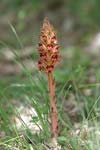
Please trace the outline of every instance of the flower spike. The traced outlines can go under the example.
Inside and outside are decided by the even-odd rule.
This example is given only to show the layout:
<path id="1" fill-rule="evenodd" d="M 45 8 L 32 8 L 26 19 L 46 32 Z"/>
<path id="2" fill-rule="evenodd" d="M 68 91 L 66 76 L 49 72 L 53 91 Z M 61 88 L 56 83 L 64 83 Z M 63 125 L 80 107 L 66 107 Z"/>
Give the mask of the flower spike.
<path id="1" fill-rule="evenodd" d="M 40 57 L 39 62 L 38 60 L 38 65 L 39 69 L 44 71 L 47 72 L 47 73 L 52 71 L 53 70 L 56 63 L 57 61 L 58 63 L 59 57 L 59 50 L 58 52 L 59 47 L 56 36 L 56 34 L 51 24 L 49 23 L 48 18 L 45 18 L 43 24 L 41 31 L 40 40 L 38 46 L 38 50 Z"/>

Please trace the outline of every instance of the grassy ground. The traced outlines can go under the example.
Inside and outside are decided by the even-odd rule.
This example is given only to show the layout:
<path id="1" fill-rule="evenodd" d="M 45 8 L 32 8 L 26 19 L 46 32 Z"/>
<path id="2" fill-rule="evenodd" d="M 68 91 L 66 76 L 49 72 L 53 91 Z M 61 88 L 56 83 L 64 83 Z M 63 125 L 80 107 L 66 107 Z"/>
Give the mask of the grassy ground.
<path id="1" fill-rule="evenodd" d="M 38 29 L 39 23 L 33 28 L 33 22 L 29 23 L 26 19 L 29 17 L 32 21 L 33 13 L 33 7 L 34 9 L 34 14 L 36 13 L 39 7 L 44 7 L 43 4 L 41 6 L 35 1 L 36 5 L 33 2 L 27 5 L 25 1 L 25 5 L 21 5 L 21 1 L 15 2 L 15 5 L 13 1 L 6 2 L 6 0 L 1 2 L 4 4 L 0 6 L 2 8 L 5 4 L 10 7 L 1 13 L 0 13 L 2 19 L 5 24 L 4 13 L 10 21 L 8 12 L 14 11 L 12 16 L 10 16 L 11 20 L 16 27 L 19 32 L 19 38 L 16 32 L 12 25 L 7 22 L 5 28 L 3 23 L 1 28 L 4 33 L 1 34 L 2 40 L 0 40 L 0 54 L 2 53 L 3 47 L 9 47 L 10 52 L 14 47 L 18 50 L 13 50 L 13 54 L 15 55 L 14 59 L 10 62 L 12 66 L 15 65 L 20 65 L 21 69 L 17 72 L 13 72 L 12 74 L 0 74 L 0 150 L 48 150 L 52 149 L 51 141 L 50 124 L 48 119 L 49 109 L 48 100 L 49 102 L 48 93 L 47 79 L 45 74 L 38 71 L 37 64 L 37 50 L 33 46 L 38 40 L 31 36 L 35 35 L 35 28 Z M 61 46 L 60 50 L 61 58 L 54 72 L 54 76 L 56 84 L 56 90 L 55 88 L 56 97 L 56 101 L 58 113 L 59 127 L 59 131 L 58 142 L 62 150 L 99 150 L 100 148 L 100 85 L 100 63 L 99 56 L 94 56 L 89 54 L 82 48 L 75 46 L 74 47 L 64 48 L 64 50 Z M 20 50 L 26 50 L 23 48 L 29 49 L 28 45 L 32 44 L 32 38 L 34 38 L 34 44 L 30 47 L 33 47 L 33 53 L 32 51 L 31 56 L 25 56 L 25 62 L 23 57 L 19 57 Z M 8 60 L 2 63 L 3 55 L 0 55 L 0 66 L 9 64 Z M 30 123 L 25 122 L 21 116 L 22 110 L 23 110 L 24 117 L 30 118 Z M 31 69 L 26 64 L 27 59 L 33 61 L 33 65 Z M 34 108 L 36 115 L 32 112 L 31 115 L 27 114 L 27 108 L 30 112 L 30 108 Z M 18 129 L 18 119 L 22 125 Z M 31 9 L 29 16 L 27 17 L 30 9 Z M 83 37 L 83 41 L 88 37 Z M 35 125 L 30 127 L 30 124 Z M 81 43 L 75 42 L 79 45 Z M 38 130 L 35 129 L 37 125 Z M 8 33 L 8 27 L 10 31 Z M 32 33 L 34 29 L 34 33 Z"/>
<path id="2" fill-rule="evenodd" d="M 59 132 L 58 141 L 62 148 L 62 150 L 72 150 L 70 149 L 77 150 L 99 150 L 100 141 L 98 137 L 100 136 L 99 127 L 100 122 L 99 119 L 100 111 L 99 107 L 100 103 L 100 77 L 99 60 L 96 59 L 90 56 L 84 51 L 81 49 L 73 47 L 75 48 L 63 49 L 60 50 L 61 54 L 61 60 L 58 65 L 54 72 L 54 76 L 56 84 L 56 98 L 58 110 L 59 126 Z M 14 149 L 25 150 L 38 149 L 42 150 L 49 149 L 50 141 L 49 142 L 50 134 L 48 118 L 49 109 L 48 104 L 48 96 L 47 83 L 45 74 L 38 71 L 37 66 L 34 67 L 32 71 L 31 71 L 22 64 L 20 60 L 18 61 L 22 66 L 22 72 L 18 75 L 12 76 L 8 76 L 0 80 L 0 137 L 1 135 L 0 142 L 0 148 L 6 150 L 10 150 Z M 26 106 L 32 106 L 35 110 L 38 116 L 32 117 L 32 122 L 37 125 L 38 121 L 41 126 L 40 133 L 36 134 L 20 118 L 21 123 L 22 121 L 22 126 L 19 131 L 16 126 L 15 119 L 19 112 L 17 103 L 20 102 Z"/>

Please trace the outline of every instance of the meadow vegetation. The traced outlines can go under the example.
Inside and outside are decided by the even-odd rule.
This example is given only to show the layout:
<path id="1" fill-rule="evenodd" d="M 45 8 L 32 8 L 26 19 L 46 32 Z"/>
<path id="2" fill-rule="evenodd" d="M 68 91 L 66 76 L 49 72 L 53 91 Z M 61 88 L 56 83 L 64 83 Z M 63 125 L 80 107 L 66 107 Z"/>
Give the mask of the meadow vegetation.
<path id="1" fill-rule="evenodd" d="M 40 71 L 37 66 L 38 57 L 39 59 L 37 48 L 38 42 L 38 34 L 42 23 L 42 19 L 38 17 L 37 9 L 41 11 L 44 7 L 43 3 L 39 0 L 31 0 L 30 3 L 26 1 L 14 0 L 16 1 L 10 0 L 7 2 L 6 0 L 1 0 L 2 7 L 7 9 L 1 9 L 0 16 L 1 18 L 9 12 L 14 14 L 15 19 L 11 22 L 8 21 L 8 25 L 7 29 L 9 29 L 7 33 L 3 33 L 4 36 L 0 36 L 0 63 L 1 67 L 0 76 L 0 150 L 54 150 L 51 140 L 51 135 L 49 113 L 49 97 L 48 92 L 47 77 L 45 73 Z M 75 43 L 65 47 L 62 44 L 60 40 L 60 34 L 58 28 L 54 26 L 57 31 L 60 45 L 59 51 L 60 53 L 60 59 L 53 72 L 54 79 L 55 83 L 55 93 L 59 127 L 57 141 L 58 141 L 59 149 L 64 150 L 100 150 L 100 78 L 100 53 L 95 55 L 91 54 L 84 48 L 87 42 L 93 33 L 99 31 L 99 7 L 99 0 L 91 1 L 84 1 L 78 0 L 78 3 L 74 3 L 74 0 L 71 0 L 66 7 L 69 11 L 72 16 L 77 17 L 78 15 L 78 19 L 74 30 L 79 30 L 76 28 L 81 28 L 82 34 L 79 34 Z M 31 28 L 34 22 L 29 23 L 30 20 L 33 12 L 37 16 L 35 28 Z M 24 24 L 28 21 L 29 28 Z M 27 16 L 28 12 L 30 12 L 28 16 L 29 17 L 29 21 L 27 20 Z M 66 43 L 67 37 L 64 37 L 65 41 L 63 42 Z M 32 30 L 37 31 L 33 34 Z M 28 123 L 28 118 L 30 119 Z M 54 21 L 54 25 L 56 24 Z"/>

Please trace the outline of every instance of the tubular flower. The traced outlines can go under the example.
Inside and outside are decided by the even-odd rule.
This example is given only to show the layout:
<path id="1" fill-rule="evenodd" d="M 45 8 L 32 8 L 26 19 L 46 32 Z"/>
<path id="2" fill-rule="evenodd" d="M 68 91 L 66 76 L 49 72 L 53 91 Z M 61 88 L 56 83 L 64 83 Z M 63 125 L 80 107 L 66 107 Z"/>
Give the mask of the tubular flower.
<path id="1" fill-rule="evenodd" d="M 59 47 L 56 36 L 56 34 L 52 26 L 49 22 L 47 18 L 45 18 L 43 24 L 41 31 L 40 40 L 38 46 L 38 50 L 40 58 L 39 59 L 38 64 L 39 70 L 42 70 L 48 73 L 49 72 L 51 72 L 53 70 L 56 63 L 57 61 L 58 63 L 59 57 L 59 50 L 58 52 Z"/>

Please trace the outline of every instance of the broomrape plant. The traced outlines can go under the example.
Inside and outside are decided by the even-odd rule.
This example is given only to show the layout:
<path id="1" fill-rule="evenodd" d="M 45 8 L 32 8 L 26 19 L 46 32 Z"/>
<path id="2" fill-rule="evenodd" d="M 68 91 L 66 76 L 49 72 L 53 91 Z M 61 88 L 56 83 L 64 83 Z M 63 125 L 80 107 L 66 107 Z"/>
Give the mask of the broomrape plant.
<path id="1" fill-rule="evenodd" d="M 57 111 L 55 101 L 55 84 L 53 78 L 53 72 L 55 65 L 59 60 L 59 50 L 58 52 L 59 46 L 57 40 L 55 30 L 54 32 L 53 26 L 49 23 L 48 18 L 45 18 L 43 24 L 42 28 L 41 29 L 41 34 L 39 39 L 38 50 L 40 58 L 39 57 L 38 66 L 39 70 L 43 71 L 47 74 L 48 80 L 49 95 L 50 103 L 49 101 L 50 111 L 51 128 L 51 131 L 53 138 L 57 139 L 58 133 L 58 126 Z"/>

